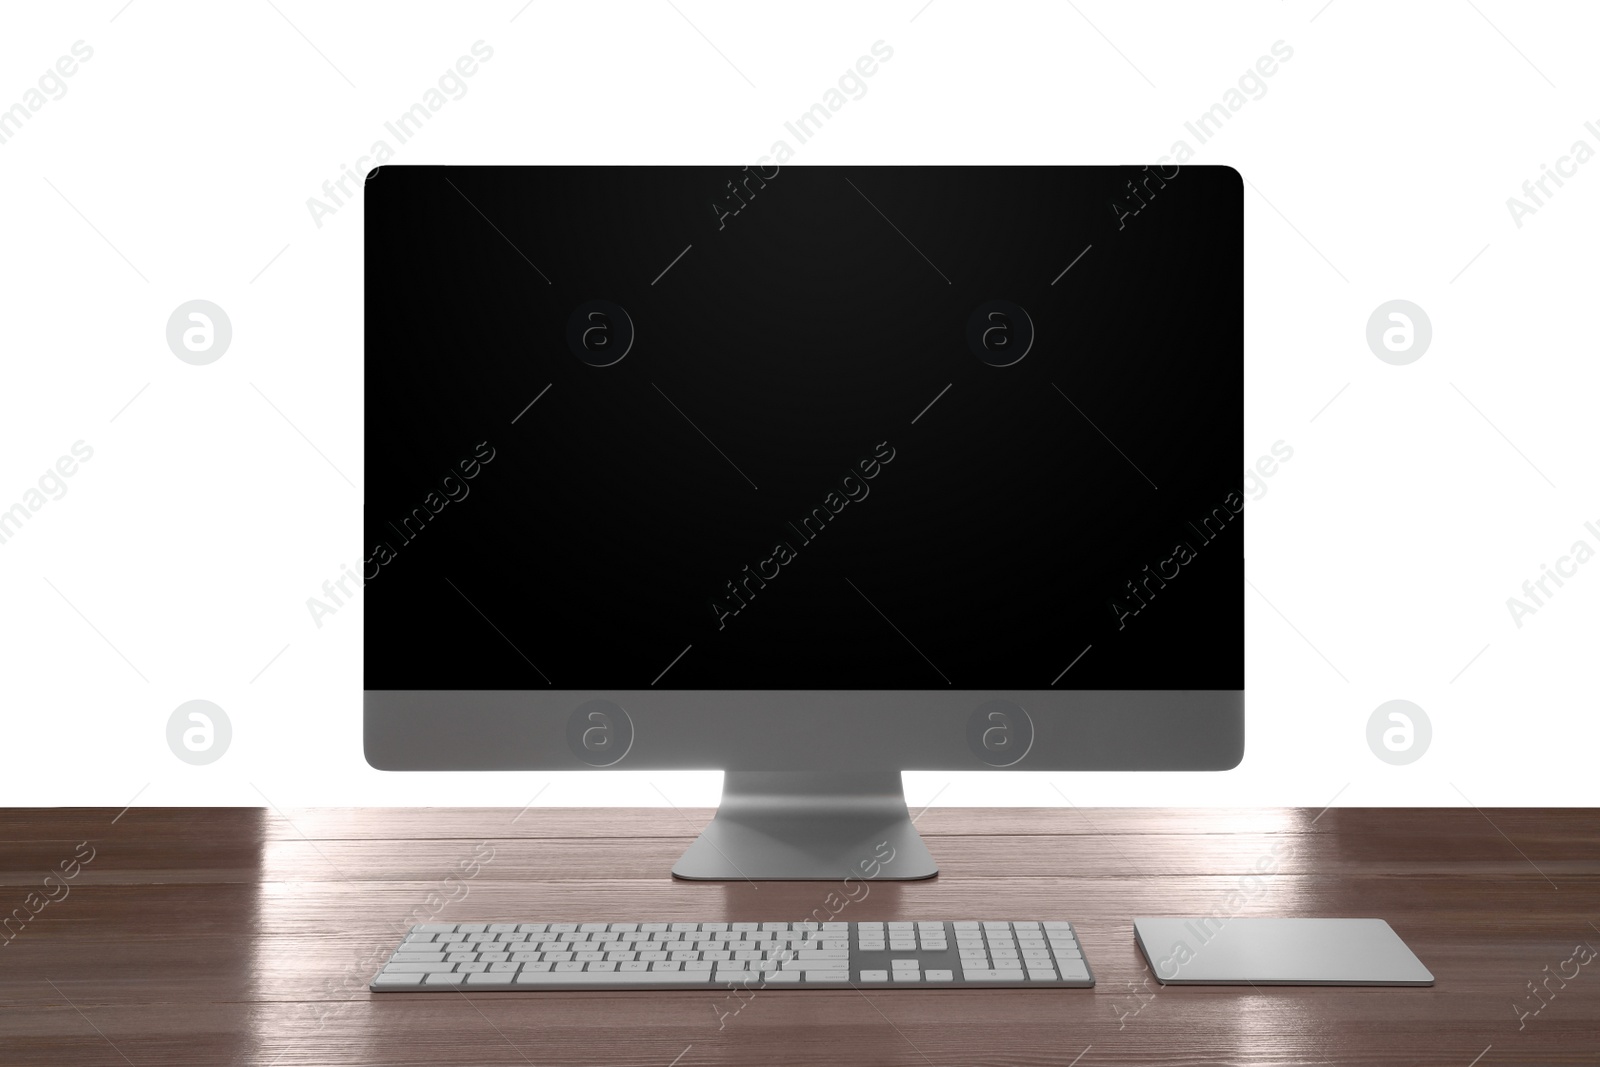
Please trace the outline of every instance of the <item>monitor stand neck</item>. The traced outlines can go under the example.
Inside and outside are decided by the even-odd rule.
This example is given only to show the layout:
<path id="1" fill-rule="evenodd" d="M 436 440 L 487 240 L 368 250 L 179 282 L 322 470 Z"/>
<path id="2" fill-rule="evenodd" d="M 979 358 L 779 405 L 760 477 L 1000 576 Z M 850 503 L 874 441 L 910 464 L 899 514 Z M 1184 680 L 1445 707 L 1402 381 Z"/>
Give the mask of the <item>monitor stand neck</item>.
<path id="1" fill-rule="evenodd" d="M 937 866 L 912 823 L 904 797 L 900 772 L 851 772 L 737 771 L 726 771 L 720 805 L 713 820 L 674 866 L 673 876 L 688 880 L 842 880 L 872 881 L 928 879 L 938 874 Z"/>

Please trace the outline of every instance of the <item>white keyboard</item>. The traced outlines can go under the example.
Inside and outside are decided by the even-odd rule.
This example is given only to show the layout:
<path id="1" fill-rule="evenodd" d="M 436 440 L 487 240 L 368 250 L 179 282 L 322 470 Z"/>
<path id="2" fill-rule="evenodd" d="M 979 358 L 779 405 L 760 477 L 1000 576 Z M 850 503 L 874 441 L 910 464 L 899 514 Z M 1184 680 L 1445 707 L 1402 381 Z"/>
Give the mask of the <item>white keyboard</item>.
<path id="1" fill-rule="evenodd" d="M 718 988 L 725 985 L 798 988 L 1087 988 L 1095 982 L 1071 923 L 1058 921 L 909 921 L 905 922 L 629 922 L 424 924 L 413 927 L 370 985 L 373 992 L 424 992 L 455 988 L 478 990 Z"/>

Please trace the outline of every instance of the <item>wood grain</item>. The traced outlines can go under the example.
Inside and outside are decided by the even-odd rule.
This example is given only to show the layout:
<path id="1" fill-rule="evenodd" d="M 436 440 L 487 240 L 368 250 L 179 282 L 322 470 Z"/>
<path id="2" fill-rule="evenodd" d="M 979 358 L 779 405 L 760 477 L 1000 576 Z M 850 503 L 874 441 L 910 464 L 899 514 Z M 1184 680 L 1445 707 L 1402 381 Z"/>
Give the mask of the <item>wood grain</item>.
<path id="1" fill-rule="evenodd" d="M 1560 968 L 1579 942 L 1600 946 L 1600 812 L 1592 809 L 1071 810 L 929 809 L 918 823 L 943 871 L 933 882 L 873 884 L 839 919 L 1063 918 L 1075 921 L 1100 984 L 1093 991 L 763 991 L 747 1002 L 718 992 L 368 995 L 364 985 L 405 926 L 418 921 L 642 919 L 734 921 L 805 918 L 838 888 L 821 883 L 677 883 L 666 872 L 711 813 L 657 809 L 428 810 L 86 809 L 0 810 L 0 917 L 39 906 L 48 876 L 87 842 L 95 853 L 31 920 L 0 935 L 0 1065 L 111 1065 L 644 1064 L 938 1064 L 1221 1064 L 1419 1064 L 1600 1063 L 1600 959 L 1584 967 L 1520 1025 L 1513 1005 L 1537 1006 L 1527 987 Z M 1134 915 L 1227 912 L 1386 917 L 1439 980 L 1433 989 L 1162 988 L 1152 980 L 1131 938 Z M 1263 856 L 1276 858 L 1271 875 L 1251 878 Z"/>

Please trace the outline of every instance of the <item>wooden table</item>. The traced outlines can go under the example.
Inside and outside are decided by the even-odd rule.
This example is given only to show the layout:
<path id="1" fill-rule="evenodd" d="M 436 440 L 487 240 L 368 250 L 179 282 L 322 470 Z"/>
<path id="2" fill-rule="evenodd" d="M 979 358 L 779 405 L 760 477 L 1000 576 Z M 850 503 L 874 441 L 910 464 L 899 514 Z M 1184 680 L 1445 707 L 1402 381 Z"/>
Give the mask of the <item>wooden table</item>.
<path id="1" fill-rule="evenodd" d="M 1099 983 L 1095 990 L 762 991 L 746 1002 L 720 991 L 368 994 L 364 986 L 406 925 L 420 921 L 642 919 L 743 921 L 805 918 L 838 888 L 824 883 L 682 883 L 667 872 L 710 813 L 701 810 L 442 810 L 75 809 L 0 810 L 0 915 L 14 914 L 0 941 L 0 1065 L 34 1065 L 587 1064 L 803 1064 L 935 1065 L 1313 1063 L 1470 1065 L 1600 1063 L 1600 961 L 1571 964 L 1577 944 L 1600 945 L 1600 811 L 1516 809 L 1148 810 L 928 810 L 918 823 L 944 873 L 931 882 L 875 883 L 839 919 L 1060 918 L 1075 922 Z M 1386 917 L 1437 977 L 1434 988 L 1160 988 L 1132 941 L 1132 916 L 1219 911 L 1236 914 Z M 1574 969 L 1539 1002 L 1528 985 Z M 1247 880 L 1265 856 L 1276 873 Z"/>

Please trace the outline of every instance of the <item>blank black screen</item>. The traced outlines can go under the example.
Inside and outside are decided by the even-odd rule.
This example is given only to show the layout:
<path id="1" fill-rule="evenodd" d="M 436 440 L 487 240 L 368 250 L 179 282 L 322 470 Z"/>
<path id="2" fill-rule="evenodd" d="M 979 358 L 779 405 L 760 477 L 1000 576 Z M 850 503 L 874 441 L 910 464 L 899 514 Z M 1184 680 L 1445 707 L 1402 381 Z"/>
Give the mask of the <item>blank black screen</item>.
<path id="1" fill-rule="evenodd" d="M 1007 689 L 1243 689 L 1242 202 L 1239 177 L 1228 168 L 783 167 L 754 171 L 733 167 L 384 168 L 366 182 L 365 685 L 367 689 Z"/>

